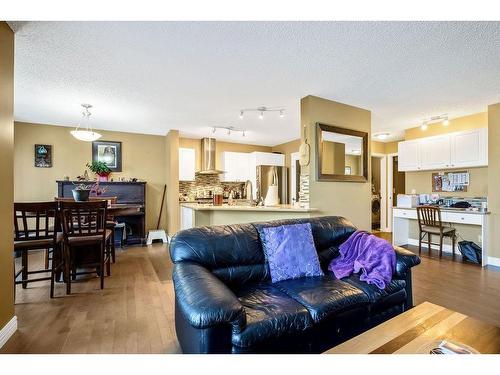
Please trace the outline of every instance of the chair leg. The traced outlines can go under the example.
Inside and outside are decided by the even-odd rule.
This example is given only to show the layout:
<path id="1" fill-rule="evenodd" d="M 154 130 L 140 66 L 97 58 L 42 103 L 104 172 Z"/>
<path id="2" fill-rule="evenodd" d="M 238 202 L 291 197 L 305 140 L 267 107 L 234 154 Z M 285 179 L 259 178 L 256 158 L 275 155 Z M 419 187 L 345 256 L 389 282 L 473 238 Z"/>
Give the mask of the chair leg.
<path id="1" fill-rule="evenodd" d="M 114 263 L 116 262 L 115 255 L 115 233 L 114 228 L 111 232 L 111 238 L 110 236 L 111 245 L 111 249 L 112 263 Z"/>
<path id="2" fill-rule="evenodd" d="M 49 269 L 49 249 L 47 249 L 49 248 L 45 249 L 45 269 Z"/>
<path id="3" fill-rule="evenodd" d="M 27 288 L 28 270 L 28 250 L 27 252 L 26 250 L 22 252 L 22 288 L 25 289 Z"/>
<path id="4" fill-rule="evenodd" d="M 452 239 L 452 249 L 453 259 L 455 259 L 455 252 L 456 240 L 456 236 L 457 235 L 453 234 Z"/>
<path id="5" fill-rule="evenodd" d="M 64 264 L 64 276 L 66 283 L 66 293 L 67 295 L 71 294 L 71 250 L 69 246 L 65 246 L 65 250 L 64 251 L 65 255 Z"/>
<path id="6" fill-rule="evenodd" d="M 103 243 L 101 245 L 101 252 L 100 271 L 100 288 L 103 289 L 104 287 L 104 258 L 106 250 L 105 249 L 106 245 L 107 244 Z"/>
<path id="7" fill-rule="evenodd" d="M 106 257 L 105 259 L 106 265 L 107 276 L 111 276 L 111 265 L 112 249 L 109 243 L 106 248 L 107 248 Z"/>
<path id="8" fill-rule="evenodd" d="M 430 257 L 431 254 L 431 243 L 432 239 L 431 238 L 431 233 L 428 232 L 427 234 L 428 238 L 428 251 Z"/>
<path id="9" fill-rule="evenodd" d="M 442 258 L 443 242 L 443 235 L 441 234 L 440 233 L 439 249 L 439 258 Z"/>
<path id="10" fill-rule="evenodd" d="M 50 289 L 50 298 L 54 298 L 54 293 L 55 275 L 55 262 L 53 257 L 52 262 L 51 272 Z M 53 255 L 54 258 L 55 254 L 55 252 Z M 48 250 L 47 251 L 48 253 Z"/>
<path id="11" fill-rule="evenodd" d="M 425 233 L 421 233 L 423 232 L 419 233 L 419 255 L 421 255 L 422 246 L 422 242 L 423 234 L 425 235 Z"/>

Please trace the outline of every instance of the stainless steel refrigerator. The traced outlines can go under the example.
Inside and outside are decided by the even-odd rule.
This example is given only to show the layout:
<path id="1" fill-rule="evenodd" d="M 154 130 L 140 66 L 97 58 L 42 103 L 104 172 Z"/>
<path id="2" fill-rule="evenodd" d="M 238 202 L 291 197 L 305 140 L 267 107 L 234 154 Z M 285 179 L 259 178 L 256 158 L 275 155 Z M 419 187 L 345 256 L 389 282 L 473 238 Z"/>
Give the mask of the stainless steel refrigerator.
<path id="1" fill-rule="evenodd" d="M 277 182 L 279 199 L 279 204 L 288 204 L 288 185 L 287 167 L 275 166 L 268 166 L 262 165 L 256 167 L 256 197 L 260 202 L 260 198 L 265 199 L 268 192 L 269 186 L 273 185 L 273 183 Z"/>

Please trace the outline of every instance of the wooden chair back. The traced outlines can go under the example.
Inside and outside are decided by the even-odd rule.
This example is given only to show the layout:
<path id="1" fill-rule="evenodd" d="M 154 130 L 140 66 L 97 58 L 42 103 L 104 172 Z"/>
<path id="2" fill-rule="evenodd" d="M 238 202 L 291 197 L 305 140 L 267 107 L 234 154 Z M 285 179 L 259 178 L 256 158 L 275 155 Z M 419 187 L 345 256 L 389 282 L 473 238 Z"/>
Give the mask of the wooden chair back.
<path id="1" fill-rule="evenodd" d="M 433 206 L 417 206 L 417 213 L 418 221 L 420 229 L 424 226 L 428 226 L 433 227 L 442 228 L 441 211 L 439 207 Z"/>
<path id="2" fill-rule="evenodd" d="M 117 197 L 115 196 L 91 196 L 90 198 L 89 196 L 89 201 L 95 201 L 104 200 L 108 202 L 108 204 L 116 204 L 117 202 Z M 54 197 L 54 200 L 60 202 L 74 202 L 74 198 L 68 197 Z"/>
<path id="3" fill-rule="evenodd" d="M 76 202 L 60 201 L 61 220 L 63 225 L 63 232 L 66 240 L 70 237 L 83 237 L 98 236 L 102 235 L 105 239 L 106 227 L 107 202 L 103 200 L 98 201 L 80 202 Z"/>
<path id="4" fill-rule="evenodd" d="M 57 202 L 38 202 L 36 203 L 14 203 L 14 222 L 15 236 L 14 241 L 28 241 L 52 239 L 56 242 L 57 232 L 57 228 L 59 228 L 58 211 L 57 213 L 58 207 Z"/>

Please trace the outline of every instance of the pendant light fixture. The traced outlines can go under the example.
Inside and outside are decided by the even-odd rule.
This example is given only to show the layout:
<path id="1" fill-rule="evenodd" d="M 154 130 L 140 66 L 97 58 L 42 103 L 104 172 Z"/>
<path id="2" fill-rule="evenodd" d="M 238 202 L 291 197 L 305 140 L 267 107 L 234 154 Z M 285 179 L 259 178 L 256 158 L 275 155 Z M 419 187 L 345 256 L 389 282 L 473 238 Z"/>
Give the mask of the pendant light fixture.
<path id="1" fill-rule="evenodd" d="M 89 110 L 93 106 L 90 104 L 80 104 L 84 109 L 82 113 L 82 119 L 80 123 L 75 130 L 71 131 L 72 136 L 79 140 L 89 142 L 95 141 L 101 137 L 101 134 L 94 132 L 90 123 L 90 116 L 91 114 Z"/>

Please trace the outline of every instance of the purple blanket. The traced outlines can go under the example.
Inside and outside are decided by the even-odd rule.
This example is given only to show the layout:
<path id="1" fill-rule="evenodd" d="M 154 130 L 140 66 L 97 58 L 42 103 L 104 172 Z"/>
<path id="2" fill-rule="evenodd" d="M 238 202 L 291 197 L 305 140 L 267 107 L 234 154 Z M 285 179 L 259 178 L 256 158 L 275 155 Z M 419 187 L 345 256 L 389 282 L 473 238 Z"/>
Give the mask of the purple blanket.
<path id="1" fill-rule="evenodd" d="M 353 273 L 361 272 L 360 280 L 376 285 L 380 289 L 385 289 L 386 285 L 391 281 L 396 265 L 396 255 L 393 246 L 385 240 L 377 237 L 364 231 L 356 231 L 339 247 L 340 255 L 336 258 L 332 260 L 328 267 L 335 275 L 339 279 L 346 277 Z"/>

